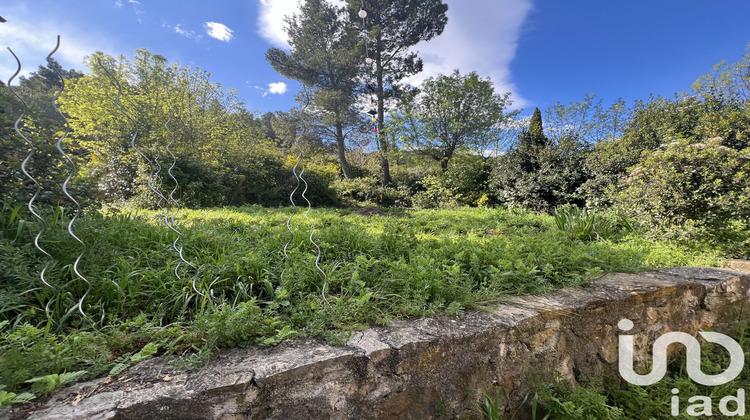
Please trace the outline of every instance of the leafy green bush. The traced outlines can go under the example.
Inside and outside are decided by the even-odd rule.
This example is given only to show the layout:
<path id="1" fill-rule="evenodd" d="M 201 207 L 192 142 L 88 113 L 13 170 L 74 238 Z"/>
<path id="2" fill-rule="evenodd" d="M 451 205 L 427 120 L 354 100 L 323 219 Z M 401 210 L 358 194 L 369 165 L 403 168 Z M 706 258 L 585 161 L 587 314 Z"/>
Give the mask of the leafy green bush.
<path id="1" fill-rule="evenodd" d="M 680 239 L 699 240 L 707 238 L 714 240 L 727 240 L 739 227 L 746 226 L 750 213 L 750 149 L 739 151 L 723 146 L 719 137 L 700 143 L 691 144 L 685 140 L 674 141 L 648 155 L 642 163 L 632 170 L 629 176 L 622 181 L 623 190 L 616 195 L 620 209 L 627 214 L 640 220 L 655 231 L 663 232 L 670 237 Z"/>
<path id="2" fill-rule="evenodd" d="M 482 157 L 468 154 L 456 154 L 448 167 L 432 174 L 426 174 L 419 182 L 419 189 L 413 196 L 414 207 L 429 208 L 446 208 L 469 205 L 477 205 L 478 200 L 486 193 L 486 182 L 489 175 Z"/>
<path id="3" fill-rule="evenodd" d="M 403 206 L 407 207 L 411 205 L 408 190 L 382 186 L 379 179 L 375 177 L 365 177 L 363 178 L 356 178 L 349 180 L 337 180 L 332 183 L 332 187 L 338 194 L 342 198 L 361 204 L 374 205 L 386 207 L 395 206 Z"/>
<path id="4" fill-rule="evenodd" d="M 497 158 L 497 162 L 490 179 L 490 189 L 498 201 L 513 206 L 522 206 L 540 211 L 546 211 L 564 204 L 584 205 L 585 199 L 579 189 L 588 177 L 584 163 L 589 150 L 587 146 L 572 138 L 561 138 L 558 143 L 535 147 L 530 149 L 516 148 Z"/>

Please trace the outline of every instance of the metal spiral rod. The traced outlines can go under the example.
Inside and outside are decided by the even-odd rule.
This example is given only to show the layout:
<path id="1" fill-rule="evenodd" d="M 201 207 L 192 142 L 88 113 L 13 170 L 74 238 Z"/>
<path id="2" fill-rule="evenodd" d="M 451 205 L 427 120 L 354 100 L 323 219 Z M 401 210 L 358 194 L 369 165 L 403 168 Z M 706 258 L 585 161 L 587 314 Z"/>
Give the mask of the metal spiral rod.
<path id="1" fill-rule="evenodd" d="M 153 162 L 156 169 L 153 173 L 153 179 L 152 184 L 155 190 L 159 192 L 159 200 L 157 205 L 160 209 L 165 207 L 168 202 L 167 198 L 161 193 L 162 181 L 161 174 L 162 166 L 160 161 L 161 155 L 159 151 L 158 144 L 154 149 L 154 157 Z"/>
<path id="2" fill-rule="evenodd" d="M 97 63 L 102 70 L 106 73 L 116 87 L 118 91 L 114 104 L 115 108 L 127 118 L 133 127 L 133 135 L 132 133 L 130 144 L 133 149 L 147 164 L 149 168 L 149 176 L 147 180 L 147 186 L 149 190 L 161 200 L 165 202 L 167 201 L 163 194 L 154 187 L 153 181 L 155 164 L 141 149 L 136 146 L 136 140 L 138 136 L 138 132 L 137 123 L 134 118 L 127 113 L 120 105 L 119 102 L 122 95 L 122 87 L 120 83 L 112 72 L 104 66 L 100 59 L 97 57 Z"/>
<path id="3" fill-rule="evenodd" d="M 20 101 L 23 106 L 23 112 L 16 120 L 13 127 L 16 134 L 24 140 L 29 145 L 30 149 L 29 153 L 23 161 L 21 167 L 22 172 L 28 179 L 32 181 L 36 188 L 35 192 L 28 202 L 27 207 L 29 211 L 35 218 L 39 220 L 41 227 L 34 240 L 34 244 L 37 250 L 43 254 L 46 258 L 45 264 L 40 273 L 40 278 L 43 284 L 56 292 L 58 290 L 48 282 L 45 276 L 49 267 L 54 260 L 52 256 L 40 245 L 40 239 L 46 232 L 48 227 L 46 222 L 42 216 L 38 213 L 34 205 L 34 202 L 42 190 L 42 185 L 27 171 L 27 165 L 37 150 L 32 141 L 23 134 L 19 128 L 19 125 L 28 111 L 28 106 L 24 100 L 16 93 L 11 84 L 22 68 L 20 60 L 10 47 L 8 49 L 15 59 L 17 64 L 17 70 L 8 81 L 7 85 L 11 93 Z M 52 297 L 45 306 L 45 311 L 49 319 L 51 315 L 50 306 L 54 299 Z"/>
<path id="4" fill-rule="evenodd" d="M 302 123 L 302 131 L 296 136 L 294 144 L 297 146 L 299 152 L 296 158 L 295 164 L 292 169 L 296 182 L 294 189 L 290 193 L 289 198 L 292 208 L 296 210 L 297 205 L 294 200 L 294 196 L 297 192 L 301 184 L 300 178 L 297 172 L 297 168 L 301 165 L 302 154 L 302 150 L 299 144 L 300 139 L 306 134 L 307 128 L 306 124 L 304 122 L 304 112 L 307 108 L 307 104 L 305 104 L 300 113 L 300 120 Z M 288 248 L 294 236 L 294 233 L 291 224 L 293 218 L 296 212 L 294 210 L 287 219 L 286 226 L 289 233 L 289 238 L 283 248 L 283 252 L 284 258 L 288 260 L 290 257 L 288 254 Z M 286 269 L 286 268 L 282 270 L 280 277 L 282 282 Z"/>
<path id="5" fill-rule="evenodd" d="M 328 279 L 326 274 L 319 264 L 321 257 L 321 250 L 319 246 L 314 240 L 315 226 L 311 219 L 308 217 L 311 210 L 311 203 L 306 196 L 306 193 L 308 189 L 308 184 L 303 176 L 305 169 L 303 164 L 302 169 L 299 174 L 299 178 L 304 185 L 304 188 L 301 195 L 307 204 L 307 209 L 304 214 L 305 219 L 307 220 L 310 226 L 310 230 L 309 241 L 316 249 L 315 267 L 324 277 L 324 281 L 321 294 L 324 301 L 328 304 L 330 304 L 326 297 L 326 291 Z M 299 143 L 299 139 L 298 137 L 296 144 L 301 153 L 301 150 Z"/>
<path id="6" fill-rule="evenodd" d="M 298 151 L 294 167 L 292 171 L 297 182 L 295 187 L 290 195 L 290 202 L 293 208 L 297 207 L 293 197 L 299 189 L 300 185 L 304 185 L 301 195 L 307 205 L 307 209 L 303 215 L 308 222 L 310 227 L 309 241 L 316 248 L 315 268 L 323 275 L 324 280 L 321 295 L 326 304 L 330 304 L 326 296 L 326 290 L 328 281 L 328 277 L 324 270 L 320 267 L 321 253 L 321 249 L 314 239 L 315 225 L 309 217 L 311 209 L 311 203 L 306 195 L 308 188 L 308 184 L 303 175 L 305 170 L 304 165 L 302 162 L 303 151 L 300 145 L 300 141 L 307 131 L 307 125 L 305 121 L 304 114 L 308 104 L 306 103 L 300 110 L 300 120 L 302 124 L 302 131 L 296 136 L 294 144 Z M 293 231 L 291 226 L 291 222 L 294 216 L 293 212 L 287 220 L 286 225 L 291 237 L 283 249 L 284 256 L 287 260 L 289 257 L 287 250 L 293 236 Z M 284 269 L 281 274 L 282 280 L 285 271 Z M 298 167 L 301 167 L 301 171 L 297 173 Z"/>
<path id="7" fill-rule="evenodd" d="M 192 278 L 192 289 L 202 297 L 205 297 L 205 294 L 198 290 L 196 282 L 198 275 L 198 268 L 184 257 L 183 251 L 184 245 L 184 233 L 177 227 L 176 217 L 179 210 L 179 204 L 174 197 L 175 192 L 178 190 L 179 184 L 173 173 L 174 168 L 176 165 L 176 157 L 170 148 L 174 141 L 174 134 L 169 126 L 172 117 L 170 116 L 164 124 L 165 128 L 170 135 L 170 139 L 166 146 L 166 150 L 172 159 L 171 165 L 167 170 L 168 175 L 172 179 L 174 186 L 168 195 L 169 200 L 167 201 L 165 215 L 165 222 L 170 229 L 178 235 L 172 243 L 173 248 L 177 253 L 180 259 L 175 267 L 174 272 L 175 276 L 180 280 L 179 268 L 181 264 L 185 264 L 195 272 Z M 175 212 L 170 217 L 170 205 L 175 206 Z"/>
<path id="8" fill-rule="evenodd" d="M 97 58 L 97 63 L 109 77 L 118 90 L 114 104 L 115 108 L 125 116 L 129 120 L 133 127 L 133 133 L 130 144 L 133 149 L 148 165 L 150 173 L 147 182 L 148 189 L 166 204 L 170 201 L 160 192 L 156 189 L 153 182 L 154 176 L 154 164 L 143 151 L 136 146 L 136 139 L 138 135 L 137 123 L 119 104 L 120 97 L 122 96 L 122 86 L 112 72 L 105 67 L 99 58 Z M 178 234 L 178 238 L 172 243 L 175 248 L 177 241 L 184 235 L 169 221 L 169 217 L 165 216 L 166 225 Z M 196 271 L 197 267 L 189 262 L 184 258 L 182 244 L 178 249 L 178 254 L 181 260 Z M 205 297 L 205 294 L 199 291 L 196 284 L 196 276 L 194 276 L 192 287 L 200 296 Z M 173 162 L 172 167 L 170 167 L 168 172 L 173 179 L 172 170 L 176 162 Z M 173 196 L 175 189 L 170 194 L 170 198 L 174 200 Z M 173 158 L 175 156 L 170 152 Z"/>

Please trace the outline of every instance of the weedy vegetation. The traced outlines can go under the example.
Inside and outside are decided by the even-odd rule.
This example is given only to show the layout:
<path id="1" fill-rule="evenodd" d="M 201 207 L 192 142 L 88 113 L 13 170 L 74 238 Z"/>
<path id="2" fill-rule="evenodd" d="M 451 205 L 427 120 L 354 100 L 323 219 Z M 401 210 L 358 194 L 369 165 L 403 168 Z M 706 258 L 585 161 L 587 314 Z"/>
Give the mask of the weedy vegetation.
<path id="1" fill-rule="evenodd" d="M 453 314 L 494 304 L 511 295 L 535 293 L 582 284 L 608 271 L 637 271 L 652 267 L 680 265 L 718 265 L 718 253 L 644 238 L 625 224 L 607 226 L 607 235 L 601 234 L 601 221 L 611 216 L 598 216 L 586 236 L 576 230 L 579 222 L 557 222 L 561 217 L 521 210 L 486 209 L 424 210 L 386 209 L 375 216 L 360 215 L 349 209 L 314 209 L 310 215 L 316 228 L 314 236 L 322 251 L 320 265 L 325 275 L 315 268 L 316 254 L 309 241 L 310 227 L 299 209 L 252 207 L 181 211 L 180 218 L 185 236 L 184 255 L 197 269 L 182 264 L 171 246 L 176 235 L 163 224 L 163 213 L 151 211 L 91 212 L 77 222 L 75 231 L 88 246 L 78 269 L 91 284 L 91 289 L 73 273 L 72 265 L 81 248 L 65 231 L 71 214 L 59 209 L 47 215 L 48 227 L 40 243 L 53 257 L 45 275 L 52 288 L 43 285 L 38 275 L 48 260 L 33 246 L 33 239 L 41 227 L 23 208 L 5 205 L 0 215 L 0 264 L 4 268 L 0 280 L 0 381 L 3 405 L 45 395 L 70 382 L 106 374 L 117 375 L 132 363 L 157 355 L 167 355 L 183 363 L 199 363 L 215 348 L 257 345 L 268 346 L 296 337 L 319 336 L 334 344 L 345 344 L 351 331 L 401 318 Z M 83 295 L 84 318 L 75 307 Z M 587 214 L 571 213 L 567 218 L 586 219 Z M 285 223 L 292 215 L 290 234 Z"/>

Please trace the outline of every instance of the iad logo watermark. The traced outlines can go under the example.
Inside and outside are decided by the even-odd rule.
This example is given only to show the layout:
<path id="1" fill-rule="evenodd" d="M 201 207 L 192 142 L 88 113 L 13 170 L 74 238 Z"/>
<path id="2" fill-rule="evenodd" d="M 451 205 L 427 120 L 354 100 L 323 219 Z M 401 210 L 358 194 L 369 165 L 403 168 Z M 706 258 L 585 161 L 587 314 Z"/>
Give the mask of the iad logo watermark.
<path id="1" fill-rule="evenodd" d="M 711 375 L 704 374 L 701 369 L 700 343 L 695 337 L 683 332 L 670 332 L 662 335 L 655 341 L 652 350 L 652 369 L 650 373 L 642 375 L 635 372 L 633 364 L 634 358 L 634 344 L 632 335 L 619 335 L 618 345 L 619 361 L 618 367 L 621 375 L 627 382 L 640 386 L 652 385 L 660 380 L 665 376 L 667 368 L 667 347 L 674 343 L 680 343 L 686 347 L 686 368 L 689 378 L 697 383 L 708 386 L 715 386 L 727 384 L 738 376 L 744 367 L 744 353 L 740 345 L 730 337 L 720 333 L 712 332 L 698 332 L 708 342 L 719 344 L 729 352 L 730 358 L 730 364 L 722 373 Z M 719 412 L 726 416 L 745 416 L 745 389 L 738 389 L 736 396 L 732 395 L 724 396 L 719 403 Z M 686 414 L 693 416 L 712 416 L 712 398 L 707 396 L 692 396 L 687 401 L 692 404 L 686 408 Z M 675 388 L 671 400 L 671 413 L 674 417 L 680 414 L 679 397 L 679 390 Z M 632 321 L 628 319 L 621 319 L 617 326 L 623 331 L 630 331 L 634 326 Z M 733 410 L 729 408 L 730 403 L 736 406 Z"/>

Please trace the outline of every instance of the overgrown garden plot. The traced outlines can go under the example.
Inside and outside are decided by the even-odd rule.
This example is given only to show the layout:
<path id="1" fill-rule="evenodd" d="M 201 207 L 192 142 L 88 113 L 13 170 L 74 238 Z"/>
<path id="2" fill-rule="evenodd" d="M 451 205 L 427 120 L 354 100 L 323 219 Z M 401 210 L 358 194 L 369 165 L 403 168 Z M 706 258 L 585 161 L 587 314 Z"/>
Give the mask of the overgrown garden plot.
<path id="1" fill-rule="evenodd" d="M 720 264 L 719 251 L 704 248 L 699 250 L 646 238 L 626 221 L 612 214 L 558 213 L 557 217 L 521 210 L 467 208 L 452 210 L 384 210 L 364 213 L 349 209 L 314 209 L 310 215 L 315 227 L 314 239 L 322 249 L 319 272 L 315 266 L 316 254 L 309 240 L 310 228 L 300 209 L 252 207 L 181 211 L 185 256 L 199 267 L 197 271 L 183 265 L 174 271 L 179 258 L 171 247 L 175 234 L 163 225 L 163 213 L 139 210 L 91 213 L 81 218 L 76 230 L 89 248 L 79 268 L 93 286 L 84 301 L 85 318 L 72 309 L 88 287 L 70 272 L 79 248 L 65 231 L 67 217 L 62 211 L 49 216 L 50 226 L 42 242 L 55 260 L 46 274 L 55 290 L 43 285 L 38 277 L 45 260 L 32 244 L 38 228 L 21 208 L 6 207 L 2 213 L 0 300 L 0 383 L 5 403 L 22 398 L 22 391 L 41 396 L 70 381 L 121 371 L 129 364 L 157 354 L 171 355 L 181 363 L 198 362 L 217 347 L 268 345 L 303 336 L 321 336 L 333 344 L 346 342 L 349 332 L 398 318 L 451 314 L 491 305 L 507 296 L 579 285 L 605 272 L 642 270 L 653 267 Z M 287 229 L 286 220 L 294 213 L 291 225 L 294 235 Z M 51 298 L 48 317 L 44 309 Z"/>

